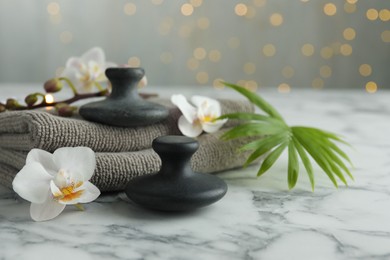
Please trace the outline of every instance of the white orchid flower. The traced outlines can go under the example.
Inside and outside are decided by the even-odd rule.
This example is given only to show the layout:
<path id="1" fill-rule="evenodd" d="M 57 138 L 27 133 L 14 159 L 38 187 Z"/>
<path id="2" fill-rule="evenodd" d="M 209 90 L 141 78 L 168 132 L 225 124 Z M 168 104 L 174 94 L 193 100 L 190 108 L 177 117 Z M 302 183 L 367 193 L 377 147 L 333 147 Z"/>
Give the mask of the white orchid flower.
<path id="1" fill-rule="evenodd" d="M 45 221 L 57 217 L 64 209 L 66 205 L 79 205 L 79 203 L 87 203 L 96 199 L 100 194 L 99 189 L 88 181 L 94 173 L 96 162 L 94 153 L 90 148 L 84 147 L 66 147 L 57 149 L 53 154 L 39 149 L 33 149 L 27 154 L 26 164 L 15 177 L 12 184 L 14 191 L 24 199 L 31 202 L 30 210 L 30 214 L 33 220 L 38 221 Z"/>
<path id="2" fill-rule="evenodd" d="M 106 62 L 105 58 L 105 54 L 103 50 L 98 47 L 94 47 L 86 52 L 80 57 L 72 57 L 67 60 L 65 69 L 60 76 L 70 79 L 76 88 L 79 93 L 87 93 L 92 92 L 94 87 L 99 86 L 99 82 L 107 81 L 105 74 L 105 70 L 109 67 L 116 67 L 117 65 L 111 62 Z"/>
<path id="3" fill-rule="evenodd" d="M 183 95 L 179 94 L 177 95 L 172 95 L 171 102 L 179 108 L 183 115 L 179 118 L 178 122 L 178 126 L 183 135 L 190 137 L 197 137 L 204 131 L 208 133 L 213 133 L 219 130 L 222 126 L 228 119 L 213 121 L 221 115 L 221 108 L 220 103 L 216 100 L 207 97 L 199 96 L 193 96 L 191 99 L 191 105 Z"/>

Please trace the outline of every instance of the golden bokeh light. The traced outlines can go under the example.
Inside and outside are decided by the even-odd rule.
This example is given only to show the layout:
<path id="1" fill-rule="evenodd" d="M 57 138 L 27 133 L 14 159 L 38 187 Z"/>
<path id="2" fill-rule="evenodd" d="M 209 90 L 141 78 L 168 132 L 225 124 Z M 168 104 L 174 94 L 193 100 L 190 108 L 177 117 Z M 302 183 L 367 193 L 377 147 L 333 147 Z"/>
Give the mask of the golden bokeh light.
<path id="1" fill-rule="evenodd" d="M 46 103 L 50 104 L 54 102 L 54 98 L 52 94 L 46 94 L 44 98 Z"/>
<path id="2" fill-rule="evenodd" d="M 194 7 L 190 4 L 186 3 L 182 5 L 181 8 L 181 12 L 184 16 L 188 16 L 192 15 L 194 11 Z"/>
<path id="3" fill-rule="evenodd" d="M 322 66 L 320 68 L 320 73 L 321 77 L 326 78 L 327 78 L 331 77 L 332 73 L 332 71 L 331 67 L 330 67 L 326 65 Z"/>
<path id="4" fill-rule="evenodd" d="M 223 82 L 225 81 L 221 78 L 216 78 L 218 79 L 214 79 L 213 83 L 213 87 L 218 89 L 222 89 L 225 88 L 225 87 L 222 82 Z"/>
<path id="5" fill-rule="evenodd" d="M 355 4 L 359 1 L 357 0 L 346 0 L 347 3 L 351 4 Z"/>
<path id="6" fill-rule="evenodd" d="M 315 78 L 312 82 L 312 87 L 316 89 L 320 89 L 324 87 L 324 83 L 323 79 L 319 78 Z"/>
<path id="7" fill-rule="evenodd" d="M 69 31 L 63 31 L 60 35 L 60 41 L 65 44 L 70 44 L 68 43 L 72 42 L 73 38 L 73 34 Z"/>
<path id="8" fill-rule="evenodd" d="M 320 52 L 321 57 L 325 59 L 329 59 L 333 56 L 334 50 L 333 52 L 333 48 L 329 47 L 323 47 Z"/>
<path id="9" fill-rule="evenodd" d="M 274 56 L 276 52 L 276 49 L 274 45 L 272 44 L 267 44 L 263 47 L 262 51 L 265 56 L 270 57 Z"/>
<path id="10" fill-rule="evenodd" d="M 370 65 L 368 64 L 363 64 L 359 66 L 359 71 L 360 75 L 364 76 L 365 77 L 370 76 L 372 73 L 372 69 Z"/>
<path id="11" fill-rule="evenodd" d="M 243 69 L 244 73 L 248 75 L 252 74 L 256 72 L 256 66 L 255 64 L 251 62 L 247 62 L 246 64 L 245 62 Z"/>
<path id="12" fill-rule="evenodd" d="M 249 80 L 245 82 L 243 86 L 248 90 L 252 92 L 256 92 L 258 88 L 258 83 L 256 81 L 252 80 Z"/>
<path id="13" fill-rule="evenodd" d="M 354 29 L 349 27 L 350 28 L 346 28 L 343 32 L 343 35 L 344 39 L 348 40 L 352 40 L 355 39 L 356 35 L 356 33 Z"/>
<path id="14" fill-rule="evenodd" d="M 286 83 L 283 83 L 279 85 L 278 88 L 278 92 L 281 93 L 288 93 L 292 90 L 291 89 L 290 85 Z"/>
<path id="15" fill-rule="evenodd" d="M 390 42 L 390 30 L 386 30 L 381 33 L 381 38 L 383 42 L 388 43 Z"/>
<path id="16" fill-rule="evenodd" d="M 293 77 L 295 73 L 294 69 L 290 66 L 287 66 L 282 69 L 282 74 L 284 78 L 291 78 Z"/>
<path id="17" fill-rule="evenodd" d="M 367 20 L 368 19 L 372 21 L 376 20 L 377 19 L 378 19 L 379 14 L 377 10 L 373 8 L 369 9 L 368 9 L 366 13 Z"/>
<path id="18" fill-rule="evenodd" d="M 283 22 L 283 16 L 279 13 L 275 13 L 270 16 L 269 21 L 272 24 L 270 25 L 276 26 L 280 26 Z"/>
<path id="19" fill-rule="evenodd" d="M 337 11 L 337 8 L 335 4 L 331 3 L 328 3 L 324 5 L 323 10 L 326 15 L 331 16 L 335 15 Z"/>
<path id="20" fill-rule="evenodd" d="M 165 64 L 169 64 L 172 63 L 173 59 L 173 54 L 170 52 L 163 52 L 160 56 L 160 58 L 161 62 Z"/>
<path id="21" fill-rule="evenodd" d="M 137 8 L 135 4 L 133 3 L 126 3 L 123 8 L 123 10 L 125 14 L 130 16 L 135 14 L 137 10 Z"/>
<path id="22" fill-rule="evenodd" d="M 140 58 L 139 58 L 135 56 L 131 57 L 128 60 L 128 64 L 130 67 L 134 67 L 135 68 L 140 67 L 141 63 L 141 62 Z"/>
<path id="23" fill-rule="evenodd" d="M 203 29 L 203 30 L 208 29 L 210 25 L 210 21 L 209 18 L 205 17 L 202 17 L 197 20 L 197 24 L 198 28 Z"/>
<path id="24" fill-rule="evenodd" d="M 203 4 L 203 0 L 190 0 L 190 4 L 195 7 L 199 7 Z"/>
<path id="25" fill-rule="evenodd" d="M 60 12 L 60 7 L 58 3 L 56 2 L 52 2 L 47 5 L 47 12 L 51 15 L 58 15 Z"/>
<path id="26" fill-rule="evenodd" d="M 191 59 L 188 59 L 187 63 L 187 67 L 191 70 L 195 70 L 199 68 L 199 62 L 198 60 L 194 58 L 189 58 Z"/>
<path id="27" fill-rule="evenodd" d="M 193 54 L 194 58 L 198 60 L 202 60 L 206 58 L 207 53 L 205 49 L 200 47 L 199 47 L 195 49 L 194 48 Z"/>
<path id="28" fill-rule="evenodd" d="M 236 5 L 234 9 L 236 15 L 241 16 L 245 16 L 247 14 L 248 10 L 248 9 L 247 5 L 243 4 L 244 3 L 240 3 Z"/>
<path id="29" fill-rule="evenodd" d="M 386 22 L 390 20 L 390 11 L 387 9 L 383 9 L 379 12 L 379 16 L 380 20 L 383 20 L 381 21 Z"/>
<path id="30" fill-rule="evenodd" d="M 373 93 L 377 92 L 378 87 L 376 83 L 373 81 L 369 81 L 368 83 L 367 81 L 365 88 L 368 93 Z"/>
<path id="31" fill-rule="evenodd" d="M 206 84 L 209 80 L 209 76 L 207 72 L 203 71 L 199 72 L 196 75 L 196 79 L 198 83 L 202 84 Z"/>
<path id="32" fill-rule="evenodd" d="M 302 54 L 305 56 L 312 56 L 314 53 L 314 46 L 311 44 L 304 44 L 301 49 Z"/>
<path id="33" fill-rule="evenodd" d="M 221 52 L 218 50 L 211 50 L 208 55 L 209 60 L 213 62 L 219 62 L 221 58 Z"/>
<path id="34" fill-rule="evenodd" d="M 342 44 L 340 47 L 340 53 L 345 56 L 350 56 L 352 54 L 353 50 L 351 45 L 347 44 Z"/>

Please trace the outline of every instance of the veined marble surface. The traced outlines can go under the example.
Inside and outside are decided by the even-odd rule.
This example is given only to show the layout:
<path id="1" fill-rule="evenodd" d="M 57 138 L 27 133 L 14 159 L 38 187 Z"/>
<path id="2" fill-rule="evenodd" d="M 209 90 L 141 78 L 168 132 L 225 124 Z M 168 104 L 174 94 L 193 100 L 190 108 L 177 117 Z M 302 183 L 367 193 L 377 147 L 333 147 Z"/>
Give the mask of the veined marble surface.
<path id="1" fill-rule="evenodd" d="M 312 192 L 305 172 L 302 168 L 296 189 L 289 191 L 287 187 L 286 154 L 281 157 L 273 168 L 260 178 L 255 178 L 257 166 L 222 173 L 218 175 L 228 183 L 229 191 L 220 202 L 192 213 L 172 214 L 158 213 L 141 209 L 128 202 L 123 194 L 109 194 L 102 196 L 95 202 L 85 205 L 87 211 L 81 212 L 69 207 L 56 219 L 46 222 L 35 223 L 29 217 L 29 203 L 20 199 L 10 190 L 0 186 L 0 259 L 223 259 L 390 259 L 390 92 L 380 91 L 375 94 L 368 94 L 361 91 L 309 91 L 295 90 L 287 94 L 280 94 L 273 90 L 261 90 L 263 96 L 278 109 L 290 125 L 306 125 L 323 128 L 343 135 L 354 148 L 342 147 L 348 152 L 355 166 L 352 170 L 355 180 L 347 187 L 334 188 L 323 172 L 316 166 L 316 190 Z M 184 87 L 180 89 L 155 89 L 165 95 L 182 92 L 189 95 L 193 93 L 220 96 L 240 97 L 231 91 L 215 91 L 208 88 L 192 90 Z M 0 85 L 0 101 L 8 96 L 21 96 L 27 90 Z"/>

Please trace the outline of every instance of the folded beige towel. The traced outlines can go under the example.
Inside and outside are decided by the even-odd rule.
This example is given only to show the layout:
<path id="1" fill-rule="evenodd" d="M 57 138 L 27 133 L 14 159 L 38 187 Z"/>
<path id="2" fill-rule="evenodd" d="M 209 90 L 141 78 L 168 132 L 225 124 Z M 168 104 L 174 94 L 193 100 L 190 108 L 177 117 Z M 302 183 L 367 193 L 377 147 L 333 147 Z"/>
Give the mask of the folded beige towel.
<path id="1" fill-rule="evenodd" d="M 34 148 L 38 148 L 52 152 L 58 148 L 63 147 L 86 146 L 91 148 L 96 152 L 113 152 L 136 151 L 150 148 L 153 140 L 157 137 L 165 135 L 180 135 L 177 125 L 177 121 L 182 113 L 167 100 L 154 100 L 169 108 L 170 114 L 168 118 L 160 123 L 148 126 L 130 128 L 114 127 L 87 121 L 76 117 L 66 118 L 53 115 L 44 111 L 16 111 L 0 113 L 0 147 L 7 148 L 15 150 L 28 151 Z M 243 112 L 253 112 L 253 107 L 248 101 L 220 100 L 222 109 L 222 113 Z M 227 127 L 235 122 L 228 122 Z"/>
<path id="2" fill-rule="evenodd" d="M 96 169 L 91 181 L 102 191 L 116 191 L 123 190 L 128 181 L 137 176 L 154 173 L 158 172 L 161 166 L 161 162 L 157 154 L 151 149 L 145 149 L 145 150 L 130 152 L 106 153 L 96 152 Z M 248 152 L 244 153 L 237 153 L 237 149 L 249 140 L 244 138 L 244 139 L 228 141 L 222 141 L 218 138 L 229 129 L 224 129 L 212 134 L 207 134 L 201 135 L 198 139 L 200 146 L 198 150 L 193 156 L 191 161 L 192 167 L 196 172 L 209 173 L 213 173 L 242 166 L 248 156 Z M 12 187 L 12 179 L 20 169 L 24 166 L 27 152 L 7 149 L 0 149 L 0 183 L 8 187 Z"/>
<path id="3" fill-rule="evenodd" d="M 87 121 L 78 117 L 64 118 L 42 111 L 16 111 L 0 113 L 0 183 L 8 187 L 12 187 L 12 181 L 17 172 L 24 166 L 28 151 L 35 147 L 51 152 L 61 147 L 87 146 L 95 151 L 97 165 L 92 181 L 101 191 L 116 191 L 123 190 L 128 181 L 134 177 L 158 172 L 161 162 L 158 156 L 151 148 L 152 140 L 159 136 L 181 134 L 176 125 L 181 112 L 166 100 L 155 100 L 168 107 L 170 112 L 169 118 L 158 124 L 142 127 L 128 128 L 114 127 Z M 220 137 L 229 127 L 238 123 L 238 121 L 229 121 L 221 130 L 213 134 L 204 134 L 198 137 L 200 147 L 191 159 L 192 166 L 195 171 L 205 173 L 212 173 L 242 166 L 249 154 L 245 153 L 237 153 L 237 149 L 250 139 L 244 139 L 228 141 L 221 141 Z M 220 100 L 223 113 L 244 112 L 253 112 L 253 106 L 246 101 Z"/>

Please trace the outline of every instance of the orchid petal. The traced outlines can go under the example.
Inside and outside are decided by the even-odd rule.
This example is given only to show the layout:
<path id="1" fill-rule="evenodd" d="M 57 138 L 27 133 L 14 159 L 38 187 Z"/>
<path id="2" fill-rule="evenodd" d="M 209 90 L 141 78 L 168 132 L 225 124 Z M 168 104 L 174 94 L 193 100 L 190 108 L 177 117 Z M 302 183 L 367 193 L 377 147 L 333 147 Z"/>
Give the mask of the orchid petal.
<path id="1" fill-rule="evenodd" d="M 208 107 L 213 110 L 216 115 L 217 113 L 219 117 L 221 113 L 221 108 L 220 104 L 217 100 L 210 98 L 202 96 L 194 95 L 196 96 L 191 97 L 191 103 L 193 103 L 196 107 L 200 108 L 203 106 L 204 108 L 206 103 L 206 107 Z"/>
<path id="2" fill-rule="evenodd" d="M 147 78 L 148 77 L 144 76 L 143 77 L 140 81 L 138 85 L 138 87 L 145 87 L 147 84 Z"/>
<path id="3" fill-rule="evenodd" d="M 79 71 L 86 68 L 86 66 L 81 58 L 77 57 L 72 57 L 67 60 L 65 68 L 67 69 L 71 69 L 77 71 Z"/>
<path id="4" fill-rule="evenodd" d="M 89 180 L 92 176 L 96 165 L 95 154 L 90 148 L 86 147 L 67 147 L 65 148 L 60 148 L 55 151 L 53 155 L 54 156 L 54 160 L 59 168 L 64 170 L 71 174 L 80 173 L 84 180 L 77 180 L 80 181 L 85 181 Z"/>
<path id="5" fill-rule="evenodd" d="M 30 214 L 33 220 L 36 221 L 44 221 L 52 219 L 58 216 L 64 209 L 66 205 L 58 203 L 57 201 L 52 198 L 51 194 L 47 194 L 47 196 L 46 200 L 42 203 L 32 203 L 30 207 Z"/>
<path id="6" fill-rule="evenodd" d="M 184 96 L 185 95 L 178 94 L 176 95 L 172 95 L 171 100 L 172 103 L 177 106 L 182 113 L 186 120 L 191 123 L 195 121 L 197 118 L 197 112 L 196 108 L 191 105 Z"/>
<path id="7" fill-rule="evenodd" d="M 192 124 L 193 123 L 188 122 L 184 116 L 181 116 L 178 121 L 178 125 L 179 129 L 183 135 L 190 137 L 195 137 L 199 136 L 202 132 L 202 126 L 200 123 L 196 123 Z"/>
<path id="8" fill-rule="evenodd" d="M 87 62 L 93 61 L 100 65 L 99 66 L 103 67 L 105 63 L 105 55 L 103 50 L 99 47 L 95 47 L 89 50 L 81 56 L 81 59 L 87 64 L 89 63 Z"/>
<path id="9" fill-rule="evenodd" d="M 224 124 L 226 123 L 227 119 L 222 119 L 224 120 L 220 120 L 213 122 L 205 122 L 202 124 L 202 128 L 205 132 L 210 133 L 214 133 L 220 129 L 223 125 Z"/>
<path id="10" fill-rule="evenodd" d="M 53 154 L 50 153 L 46 151 L 39 149 L 32 149 L 28 154 L 26 160 L 26 164 L 29 164 L 35 162 L 41 164 L 46 171 L 51 175 L 53 176 L 57 173 L 59 169 L 58 168 L 55 164 L 53 157 Z"/>
<path id="11" fill-rule="evenodd" d="M 24 199 L 34 203 L 42 203 L 46 200 L 47 194 L 50 188 L 49 184 L 51 179 L 53 178 L 44 168 L 42 165 L 36 162 L 32 162 L 24 166 L 18 173 L 15 177 L 12 184 L 15 192 Z"/>
<path id="12" fill-rule="evenodd" d="M 64 194 L 62 192 L 53 180 L 51 181 L 50 182 L 50 190 L 52 194 L 54 197 L 58 197 Z"/>

